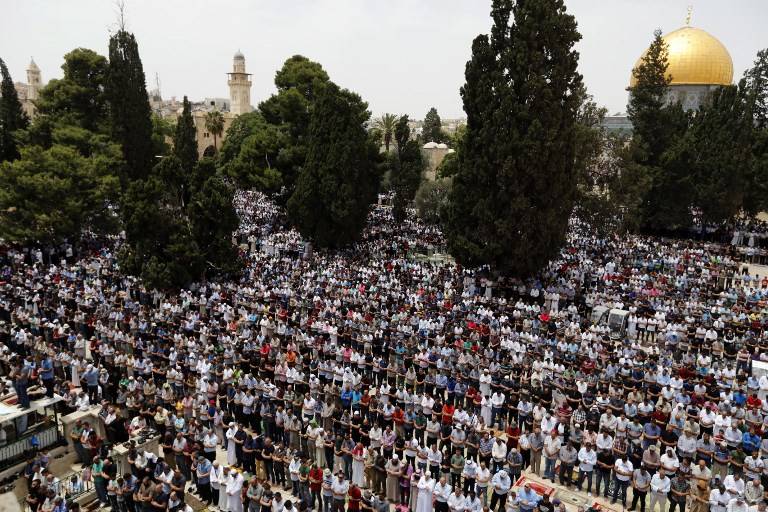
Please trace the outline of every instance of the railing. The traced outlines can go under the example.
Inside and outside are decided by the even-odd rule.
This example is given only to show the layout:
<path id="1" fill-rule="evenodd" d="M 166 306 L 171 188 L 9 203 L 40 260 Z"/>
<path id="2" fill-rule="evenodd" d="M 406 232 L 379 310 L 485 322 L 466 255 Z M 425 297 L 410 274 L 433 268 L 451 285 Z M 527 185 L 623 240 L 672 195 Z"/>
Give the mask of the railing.
<path id="1" fill-rule="evenodd" d="M 80 469 L 82 470 L 75 471 L 61 477 L 60 486 L 61 495 L 68 501 L 74 501 L 95 490 L 94 482 L 92 477 L 87 480 L 83 479 L 85 469 Z M 90 468 L 88 472 L 90 475 Z"/>
<path id="2" fill-rule="evenodd" d="M 25 456 L 32 448 L 31 440 L 33 436 L 36 436 L 38 443 L 37 448 L 44 448 L 55 444 L 59 438 L 59 433 L 57 425 L 53 425 L 38 431 L 28 432 L 22 437 L 4 446 L 0 447 L 0 470 L 14 465 L 24 460 Z"/>
<path id="3" fill-rule="evenodd" d="M 95 493 L 95 487 L 92 477 L 85 481 L 84 477 L 85 469 L 71 472 L 61 476 L 59 481 L 54 488 L 55 494 L 62 497 L 67 502 L 76 502 L 87 496 L 90 493 Z M 35 512 L 28 505 L 26 501 L 26 496 L 20 502 L 22 510 L 26 512 Z"/>

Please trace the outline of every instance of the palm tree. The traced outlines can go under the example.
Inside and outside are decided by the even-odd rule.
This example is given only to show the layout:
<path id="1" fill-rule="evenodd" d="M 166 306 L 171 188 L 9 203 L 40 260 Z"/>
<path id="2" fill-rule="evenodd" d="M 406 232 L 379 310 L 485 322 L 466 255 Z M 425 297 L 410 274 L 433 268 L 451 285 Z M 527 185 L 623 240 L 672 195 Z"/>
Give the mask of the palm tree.
<path id="1" fill-rule="evenodd" d="M 224 127 L 224 119 L 222 113 L 214 109 L 213 111 L 206 113 L 205 122 L 205 127 L 208 132 L 212 134 L 214 141 L 213 147 L 218 152 L 217 142 L 217 138 L 222 135 Z"/>
<path id="2" fill-rule="evenodd" d="M 386 152 L 388 152 L 394 133 L 395 126 L 397 122 L 397 117 L 395 114 L 385 113 L 380 118 L 375 120 L 375 126 L 381 130 L 383 134 L 383 138 Z"/>

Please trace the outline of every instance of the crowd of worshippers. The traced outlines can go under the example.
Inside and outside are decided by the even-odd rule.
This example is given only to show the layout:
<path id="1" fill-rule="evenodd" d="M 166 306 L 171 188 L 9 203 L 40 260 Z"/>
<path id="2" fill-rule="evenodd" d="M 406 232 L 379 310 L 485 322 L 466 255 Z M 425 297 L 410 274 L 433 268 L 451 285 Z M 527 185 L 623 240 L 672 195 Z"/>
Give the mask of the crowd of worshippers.
<path id="1" fill-rule="evenodd" d="M 452 263 L 412 258 L 413 253 L 444 244 L 439 229 L 421 224 L 414 216 L 396 225 L 387 206 L 375 207 L 362 240 L 346 251 L 308 253 L 298 234 L 281 226 L 277 208 L 261 195 L 241 192 L 236 201 L 243 224 L 238 235 L 247 268 L 239 282 L 207 283 L 173 294 L 146 289 L 139 280 L 119 274 L 115 246 L 95 243 L 85 255 L 53 254 L 44 262 L 38 251 L 4 248 L 0 260 L 0 371 L 17 393 L 20 408 L 28 408 L 30 387 L 64 397 L 67 411 L 97 407 L 107 435 L 101 439 L 95 426 L 78 422 L 72 435 L 77 454 L 102 503 L 129 512 L 184 510 L 188 492 L 221 511 L 368 510 L 464 511 L 495 510 L 563 512 L 566 506 L 516 481 L 530 473 L 582 492 L 586 503 L 599 496 L 636 510 L 738 512 L 763 509 L 768 479 L 768 377 L 752 375 L 753 365 L 768 358 L 766 294 L 768 281 L 749 274 L 734 245 L 637 237 L 600 238 L 573 221 L 567 246 L 537 277 L 526 281 L 498 278 L 484 269 L 468 270 Z M 152 454 L 134 446 L 129 453 L 130 469 L 117 476 L 110 447 L 157 431 L 162 451 Z M 24 474 L 37 489 L 28 501 L 33 511 L 63 512 L 43 477 L 44 467 L 32 465 Z M 596 305 L 629 310 L 625 329 L 616 333 L 590 319 Z M 226 465 L 216 461 L 216 450 L 226 451 Z"/>

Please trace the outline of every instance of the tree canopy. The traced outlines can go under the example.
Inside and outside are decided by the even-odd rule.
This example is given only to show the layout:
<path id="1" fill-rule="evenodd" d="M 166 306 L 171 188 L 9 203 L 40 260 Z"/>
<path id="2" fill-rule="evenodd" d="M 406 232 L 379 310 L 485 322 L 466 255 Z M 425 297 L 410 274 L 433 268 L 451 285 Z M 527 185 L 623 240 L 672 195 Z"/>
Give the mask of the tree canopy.
<path id="1" fill-rule="evenodd" d="M 231 125 L 219 156 L 219 164 L 223 173 L 235 180 L 238 186 L 245 188 L 256 188 L 268 193 L 278 193 L 283 183 L 282 170 L 293 162 L 283 162 L 282 155 L 289 143 L 289 136 L 282 127 L 268 123 L 260 112 L 252 112 L 237 117 Z"/>
<path id="2" fill-rule="evenodd" d="M 37 102 L 38 112 L 41 116 L 46 116 L 45 120 L 59 125 L 75 125 L 94 132 L 110 133 L 110 118 L 105 87 L 108 71 L 108 62 L 106 58 L 89 49 L 79 48 L 65 54 L 63 68 L 63 78 L 50 80 L 40 92 L 40 96 Z"/>
<path id="3" fill-rule="evenodd" d="M 10 241 L 32 244 L 57 244 L 66 240 L 77 241 L 84 229 L 99 233 L 110 232 L 115 226 L 115 217 L 112 212 L 119 190 L 119 184 L 111 168 L 113 162 L 120 160 L 119 147 L 113 144 L 108 144 L 92 157 L 86 157 L 74 148 L 55 143 L 51 148 L 46 149 L 35 145 L 22 148 L 20 159 L 0 165 L 0 238 Z"/>

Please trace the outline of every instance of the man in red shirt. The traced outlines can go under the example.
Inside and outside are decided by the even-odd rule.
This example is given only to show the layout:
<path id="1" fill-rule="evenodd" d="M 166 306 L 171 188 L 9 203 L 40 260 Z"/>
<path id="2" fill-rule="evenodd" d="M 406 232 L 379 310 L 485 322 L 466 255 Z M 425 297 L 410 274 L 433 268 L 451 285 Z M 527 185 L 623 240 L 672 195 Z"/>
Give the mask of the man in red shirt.
<path id="1" fill-rule="evenodd" d="M 404 437 L 404 426 L 405 418 L 404 411 L 398 406 L 396 406 L 392 416 L 395 427 L 395 430 L 398 436 Z"/>
<path id="2" fill-rule="evenodd" d="M 446 402 L 443 406 L 442 411 L 442 423 L 445 425 L 451 425 L 453 421 L 453 415 L 455 411 L 455 407 L 451 404 Z"/>
<path id="3" fill-rule="evenodd" d="M 347 505 L 347 511 L 359 511 L 362 494 L 359 488 L 353 483 L 349 487 L 348 495 L 349 499 Z"/>
<path id="4" fill-rule="evenodd" d="M 311 501 L 310 505 L 313 509 L 315 506 L 315 501 L 317 501 L 317 510 L 323 510 L 323 506 L 321 494 L 321 491 L 323 479 L 323 470 L 314 462 L 308 476 L 309 480 L 309 486 L 311 494 Z"/>

